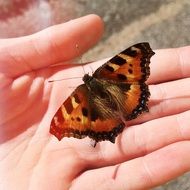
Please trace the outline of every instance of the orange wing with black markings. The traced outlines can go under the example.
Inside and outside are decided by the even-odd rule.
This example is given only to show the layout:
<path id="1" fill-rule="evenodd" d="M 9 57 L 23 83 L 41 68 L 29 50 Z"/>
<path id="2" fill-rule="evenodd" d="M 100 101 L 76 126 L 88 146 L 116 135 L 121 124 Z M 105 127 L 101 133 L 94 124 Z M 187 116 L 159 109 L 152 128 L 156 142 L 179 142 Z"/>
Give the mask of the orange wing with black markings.
<path id="1" fill-rule="evenodd" d="M 149 69 L 150 60 L 151 56 L 155 54 L 154 53 L 151 49 L 149 44 L 145 42 L 146 43 L 140 43 L 130 47 L 120 53 L 114 57 L 97 69 L 93 75 L 93 77 L 98 78 L 112 80 L 122 82 L 126 82 L 131 83 L 141 81 L 139 82 L 144 82 L 149 77 L 150 73 L 150 67 Z"/>
<path id="2" fill-rule="evenodd" d="M 99 116 L 100 112 L 93 107 L 89 107 L 90 102 L 92 102 L 92 98 L 89 91 L 85 84 L 81 85 L 72 93 L 58 110 L 52 119 L 50 129 L 50 133 L 56 136 L 60 141 L 64 137 L 73 137 L 81 139 L 88 136 L 96 141 L 96 142 L 104 140 L 108 140 L 115 143 L 115 136 L 122 131 L 124 127 L 124 123 L 122 122 L 120 118 L 103 118 Z"/>
<path id="3" fill-rule="evenodd" d="M 60 140 L 64 137 L 68 137 L 83 138 L 87 136 L 95 140 L 96 143 L 100 141 L 108 140 L 114 143 L 117 135 L 122 131 L 125 126 L 125 121 L 133 119 L 143 112 L 148 110 L 148 100 L 150 95 L 148 86 L 145 82 L 150 74 L 150 70 L 149 66 L 151 57 L 154 53 L 151 49 L 148 43 L 139 43 L 123 51 L 98 68 L 92 76 L 85 74 L 83 78 L 84 84 L 77 87 L 73 93 L 72 93 L 58 110 L 54 116 L 51 122 L 50 132 Z"/>
<path id="4" fill-rule="evenodd" d="M 143 113 L 144 112 L 148 112 L 148 101 L 150 94 L 147 85 L 142 83 L 143 84 L 132 84 L 130 85 L 130 89 L 126 92 L 124 93 L 126 94 L 124 104 L 126 111 L 123 115 L 124 115 L 125 120 L 131 120 L 137 118 L 137 116 Z"/>
<path id="5" fill-rule="evenodd" d="M 90 121 L 88 118 L 88 110 L 85 108 L 88 108 L 88 101 L 89 95 L 88 90 L 84 84 L 79 86 L 78 86 L 74 92 L 70 95 L 58 110 L 54 116 L 51 122 L 50 133 L 54 134 L 60 141 L 63 137 L 67 137 L 84 138 L 86 135 L 86 131 L 88 131 L 90 125 Z"/>
<path id="6" fill-rule="evenodd" d="M 126 92 L 124 87 L 122 91 L 125 92 L 126 97 L 124 102 L 125 108 L 124 119 L 129 120 L 134 119 L 143 112 L 148 111 L 148 100 L 150 95 L 149 91 L 148 86 L 145 82 L 150 74 L 150 69 L 149 65 L 150 63 L 150 59 L 154 53 L 150 47 L 149 43 L 146 42 L 142 43 L 136 44 L 128 48 L 112 58 L 96 70 L 92 77 L 99 79 L 103 79 L 112 82 L 117 85 L 121 86 L 125 86 L 125 84 L 131 84 L 129 89 Z"/>

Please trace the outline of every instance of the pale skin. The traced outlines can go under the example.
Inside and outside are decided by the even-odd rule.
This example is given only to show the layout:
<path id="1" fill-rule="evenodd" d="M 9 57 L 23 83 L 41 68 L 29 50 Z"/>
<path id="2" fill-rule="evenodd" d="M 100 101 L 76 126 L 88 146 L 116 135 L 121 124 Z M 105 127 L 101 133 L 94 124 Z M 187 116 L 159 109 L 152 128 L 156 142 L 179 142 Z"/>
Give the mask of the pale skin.
<path id="1" fill-rule="evenodd" d="M 173 49 L 155 50 L 156 54 L 151 58 L 151 75 L 148 81 L 150 88 L 151 95 L 149 104 L 150 112 L 144 114 L 137 119 L 129 122 L 122 134 L 117 137 L 115 145 L 109 142 L 101 142 L 94 149 L 90 144 L 90 138 L 81 139 L 65 138 L 59 141 L 48 132 L 51 119 L 58 108 L 75 87 L 81 83 L 81 79 L 69 79 L 58 82 L 49 83 L 48 80 L 82 76 L 92 68 L 94 70 L 105 62 L 101 61 L 83 67 L 79 66 L 70 68 L 61 65 L 52 67 L 55 63 L 63 63 L 68 65 L 78 56 L 85 52 L 99 40 L 103 32 L 103 25 L 101 19 L 93 14 L 66 23 L 51 27 L 33 35 L 20 38 L 0 40 L 0 117 L 0 189 L 13 190 L 34 190 L 38 189 L 43 190 L 96 190 L 115 190 L 148 189 L 165 183 L 190 170 L 190 90 L 190 46 Z"/>

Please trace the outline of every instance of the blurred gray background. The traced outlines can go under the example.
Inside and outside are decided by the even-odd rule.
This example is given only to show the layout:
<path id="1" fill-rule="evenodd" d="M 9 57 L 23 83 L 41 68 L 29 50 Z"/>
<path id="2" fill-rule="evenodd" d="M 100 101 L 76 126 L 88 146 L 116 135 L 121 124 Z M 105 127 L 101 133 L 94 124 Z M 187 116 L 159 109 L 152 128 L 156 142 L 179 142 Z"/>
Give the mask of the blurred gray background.
<path id="1" fill-rule="evenodd" d="M 54 24 L 61 23 L 87 14 L 94 13 L 102 17 L 105 23 L 105 33 L 101 42 L 100 42 L 83 56 L 83 60 L 90 61 L 112 56 L 120 51 L 137 42 L 148 41 L 154 49 L 163 48 L 168 48 L 190 45 L 190 0 L 103 0 L 33 0 L 0 0 L 0 38 L 14 37 L 21 36 L 33 33 Z M 155 188 L 155 190 L 186 190 L 190 189 L 190 173 L 189 173 L 162 186 Z M 170 168 L 169 163 L 166 169 Z"/>

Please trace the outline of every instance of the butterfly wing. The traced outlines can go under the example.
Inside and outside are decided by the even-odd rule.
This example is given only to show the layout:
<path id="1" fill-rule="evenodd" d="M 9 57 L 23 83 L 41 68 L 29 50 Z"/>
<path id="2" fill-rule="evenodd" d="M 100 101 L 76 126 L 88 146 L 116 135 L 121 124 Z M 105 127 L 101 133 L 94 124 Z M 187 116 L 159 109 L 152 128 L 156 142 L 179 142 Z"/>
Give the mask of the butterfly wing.
<path id="1" fill-rule="evenodd" d="M 124 118 L 127 120 L 133 119 L 143 112 L 148 110 L 147 104 L 150 93 L 149 92 L 148 87 L 145 83 L 150 73 L 149 63 L 151 57 L 154 53 L 151 49 L 148 43 L 139 43 L 125 50 L 111 59 L 95 71 L 92 77 L 95 83 L 87 88 L 87 83 L 90 85 L 86 80 L 84 84 L 77 87 L 75 91 L 72 93 L 58 110 L 53 118 L 51 122 L 50 132 L 60 140 L 64 137 L 73 137 L 81 139 L 88 136 L 96 141 L 108 140 L 115 143 L 115 138 L 123 129 L 125 125 L 122 120 Z M 117 113 L 122 112 L 122 117 Z"/>
<path id="2" fill-rule="evenodd" d="M 140 82 L 144 82 L 148 78 L 150 74 L 150 70 L 149 65 L 151 56 L 155 54 L 154 53 L 150 47 L 149 43 L 143 42 L 145 43 L 140 43 L 130 47 L 120 53 L 108 61 L 96 70 L 94 74 L 93 73 L 93 77 L 97 78 L 106 79 L 112 80 L 120 82 L 126 82 L 131 83 L 139 81 Z"/>
<path id="3" fill-rule="evenodd" d="M 144 83 L 135 83 L 133 84 L 125 84 L 129 86 L 128 90 L 127 91 L 124 87 L 123 89 L 124 84 L 122 84 L 119 85 L 123 91 L 125 95 L 125 97 L 122 105 L 120 106 L 124 107 L 123 110 L 126 110 L 121 113 L 122 114 L 124 119 L 126 120 L 130 120 L 134 119 L 139 115 L 144 112 L 147 112 L 148 110 L 148 101 L 150 94 L 148 88 L 148 86 Z"/>
<path id="4" fill-rule="evenodd" d="M 79 86 L 78 86 L 74 92 L 68 97 L 58 110 L 51 121 L 50 132 L 54 135 L 60 140 L 64 137 L 68 137 L 83 138 L 85 137 L 88 130 L 90 123 L 88 122 L 90 122 L 87 116 L 88 115 L 88 111 L 87 109 L 89 105 L 88 104 L 89 93 L 88 90 L 84 84 Z"/>
<path id="5" fill-rule="evenodd" d="M 50 129 L 50 133 L 56 136 L 60 141 L 64 137 L 73 137 L 81 139 L 88 136 L 96 141 L 96 142 L 104 140 L 108 140 L 114 142 L 117 135 L 121 132 L 124 127 L 124 123 L 118 118 L 116 118 L 111 115 L 108 117 L 102 117 L 98 106 L 94 105 L 92 99 L 91 93 L 88 89 L 85 84 L 81 84 L 83 85 L 78 86 L 74 92 L 69 96 L 63 104 L 58 110 L 52 119 Z"/>
<path id="6" fill-rule="evenodd" d="M 96 70 L 92 77 L 99 79 L 109 81 L 118 85 L 125 94 L 125 98 L 122 106 L 123 107 L 124 105 L 125 111 L 123 111 L 123 117 L 127 120 L 135 119 L 138 115 L 145 111 L 148 111 L 148 105 L 147 107 L 148 100 L 150 95 L 148 87 L 145 83 L 150 74 L 150 70 L 149 66 L 151 57 L 154 53 L 151 48 L 149 44 L 145 42 L 146 43 L 140 43 L 130 47 L 120 53 L 111 59 Z M 110 93 L 114 94 L 114 90 Z"/>

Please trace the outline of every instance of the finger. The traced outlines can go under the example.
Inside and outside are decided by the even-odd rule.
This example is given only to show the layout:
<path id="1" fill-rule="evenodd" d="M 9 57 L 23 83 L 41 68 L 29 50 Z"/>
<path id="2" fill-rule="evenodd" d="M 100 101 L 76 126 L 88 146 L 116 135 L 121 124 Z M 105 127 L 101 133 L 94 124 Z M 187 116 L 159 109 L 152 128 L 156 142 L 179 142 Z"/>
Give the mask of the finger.
<path id="1" fill-rule="evenodd" d="M 136 159 L 122 163 L 123 164 L 92 170 L 87 171 L 80 175 L 75 181 L 72 185 L 72 190 L 79 189 L 86 189 L 90 190 L 99 189 L 110 189 L 108 190 L 123 189 L 127 190 L 136 189 L 148 189 L 157 186 L 177 177 L 178 176 L 190 170 L 190 153 L 186 150 L 190 149 L 190 141 L 183 141 L 185 142 L 180 142 L 173 144 L 151 153 L 143 157 L 140 157 Z"/>
<path id="2" fill-rule="evenodd" d="M 107 142 L 102 142 L 98 144 L 93 153 L 88 156 L 84 155 L 84 159 L 89 163 L 90 167 L 95 167 L 95 168 L 104 166 L 109 165 L 118 164 L 125 161 L 138 157 L 143 156 L 173 143 L 181 141 L 190 140 L 190 132 L 189 128 L 190 124 L 189 119 L 190 115 L 190 111 L 188 111 L 183 113 L 154 120 L 138 125 L 132 126 L 125 129 L 116 139 L 116 143 L 114 144 Z"/>
<path id="3" fill-rule="evenodd" d="M 100 38 L 102 34 L 103 30 L 103 25 L 101 20 L 98 16 L 94 15 L 91 15 L 76 19 L 63 24 L 53 26 L 35 34 L 30 36 L 13 39 L 1 40 L 0 53 L 0 64 L 0 70 L 6 74 L 15 77 L 24 73 L 41 68 L 43 68 L 61 61 L 65 61 L 76 57 L 86 51 L 97 42 Z"/>
<path id="4" fill-rule="evenodd" d="M 188 111 L 183 113 L 165 117 L 146 122 L 140 125 L 136 125 L 128 128 L 124 131 L 118 139 L 117 145 L 118 145 L 119 154 L 116 156 L 120 155 L 121 160 L 126 160 L 140 156 L 142 156 L 150 153 L 156 150 L 173 143 L 186 140 L 190 140 L 190 131 L 189 129 L 190 123 L 188 118 L 190 117 L 190 111 Z"/>
<path id="5" fill-rule="evenodd" d="M 150 76 L 148 80 L 149 84 L 164 82 L 178 79 L 188 77 L 190 76 L 190 66 L 189 62 L 190 46 L 186 46 L 186 47 L 177 48 L 173 49 L 164 49 L 155 51 L 156 54 L 151 58 L 151 63 L 150 65 L 151 69 Z"/>

